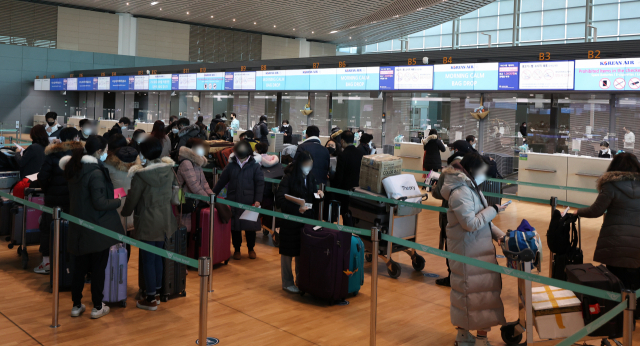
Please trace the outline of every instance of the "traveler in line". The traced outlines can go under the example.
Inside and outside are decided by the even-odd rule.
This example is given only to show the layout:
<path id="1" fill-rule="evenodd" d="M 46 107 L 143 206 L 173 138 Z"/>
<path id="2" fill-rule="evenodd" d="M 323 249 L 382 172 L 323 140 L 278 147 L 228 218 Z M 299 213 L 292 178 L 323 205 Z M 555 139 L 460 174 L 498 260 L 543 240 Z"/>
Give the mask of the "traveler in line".
<path id="1" fill-rule="evenodd" d="M 179 130 L 177 122 L 174 122 L 168 126 L 166 130 L 171 143 L 171 157 L 177 159 L 178 151 L 178 146 L 180 137 L 178 136 Z"/>
<path id="2" fill-rule="evenodd" d="M 127 130 L 131 122 L 129 118 L 125 117 L 122 117 L 109 131 L 104 134 L 104 137 L 108 139 L 111 135 L 118 134 L 122 135 L 123 131 Z"/>
<path id="3" fill-rule="evenodd" d="M 162 144 L 162 150 L 161 157 L 168 157 L 170 154 L 172 146 L 171 145 L 171 141 L 169 137 L 165 133 L 165 125 L 163 121 L 157 119 L 154 123 L 150 136 L 157 138 Z"/>
<path id="4" fill-rule="evenodd" d="M 633 150 L 635 145 L 635 135 L 631 130 L 629 127 L 623 127 L 624 132 L 625 130 L 624 139 L 624 149 L 629 149 Z"/>
<path id="5" fill-rule="evenodd" d="M 140 144 L 148 135 L 145 130 L 141 129 L 136 129 L 133 134 L 131 139 L 129 142 L 129 146 L 133 147 L 136 151 L 140 152 L 139 146 Z"/>
<path id="6" fill-rule="evenodd" d="M 371 134 L 365 133 L 363 132 L 360 139 L 360 142 L 357 148 L 363 155 L 371 155 L 373 151 L 372 148 L 372 143 L 373 137 Z"/>
<path id="7" fill-rule="evenodd" d="M 49 144 L 48 136 L 43 125 L 34 125 L 30 131 L 30 137 L 33 143 L 26 148 L 18 147 L 17 146 L 15 158 L 18 164 L 21 178 L 24 178 L 29 175 L 39 172 L 44 162 L 45 156 L 45 149 Z"/>
<path id="8" fill-rule="evenodd" d="M 308 152 L 312 157 L 314 162 L 312 172 L 317 182 L 322 184 L 326 184 L 329 178 L 330 160 L 330 155 L 328 150 L 322 146 L 319 138 L 320 132 L 319 127 L 312 125 L 307 128 L 306 133 L 307 139 L 298 145 L 297 152 L 304 151 Z"/>
<path id="9" fill-rule="evenodd" d="M 169 117 L 169 124 L 165 127 L 165 131 L 168 136 L 171 132 L 172 126 L 178 119 L 178 117 L 174 115 L 173 115 Z"/>
<path id="10" fill-rule="evenodd" d="M 342 131 L 341 138 L 343 151 L 337 158 L 335 179 L 332 182 L 332 186 L 338 189 L 349 190 L 359 186 L 360 169 L 363 156 L 363 153 L 354 144 L 354 133 L 349 130 Z M 335 196 L 341 203 L 341 212 L 343 216 L 346 216 L 349 209 L 349 196 L 340 194 L 336 194 Z M 345 225 L 351 225 L 350 221 L 345 217 Z"/>
<path id="11" fill-rule="evenodd" d="M 216 127 L 218 123 L 223 123 L 224 125 L 224 120 L 222 120 L 222 116 L 220 114 L 216 114 L 214 118 L 211 120 L 210 127 L 211 131 L 213 131 Z"/>
<path id="12" fill-rule="evenodd" d="M 178 125 L 179 133 L 178 131 L 179 141 L 177 149 L 180 150 L 189 140 L 193 138 L 197 138 L 203 140 L 207 140 L 206 132 L 197 124 L 190 124 L 189 118 L 182 118 L 178 120 Z"/>
<path id="13" fill-rule="evenodd" d="M 476 148 L 477 142 L 477 140 L 475 136 L 473 135 L 468 135 L 465 139 L 469 146 L 470 151 L 473 152 L 477 152 Z"/>
<path id="14" fill-rule="evenodd" d="M 120 148 L 119 148 L 113 153 L 108 153 L 107 159 L 105 160 L 104 165 L 109 173 L 111 181 L 115 189 L 121 188 L 127 193 L 131 187 L 131 178 L 128 174 L 129 170 L 134 166 L 140 164 L 139 152 L 131 146 L 125 146 Z M 121 218 L 124 229 L 128 232 L 133 230 L 134 226 L 134 221 L 132 216 L 127 218 Z M 127 197 L 121 197 L 123 204 L 117 209 L 119 216 Z"/>
<path id="15" fill-rule="evenodd" d="M 230 137 L 228 133 L 226 124 L 223 122 L 218 122 L 212 130 L 210 134 L 209 140 L 222 140 L 232 142 L 233 138 Z"/>
<path id="16" fill-rule="evenodd" d="M 179 165 L 177 173 L 178 184 L 185 192 L 208 197 L 213 193 L 206 179 L 202 168 L 207 162 L 205 155 L 208 151 L 208 145 L 202 140 L 198 138 L 191 138 L 184 146 L 180 148 L 179 155 Z M 181 225 L 185 226 L 190 233 L 191 229 L 191 213 L 182 215 Z M 179 206 L 177 212 L 181 211 Z"/>
<path id="17" fill-rule="evenodd" d="M 603 141 L 601 142 L 600 143 L 600 150 L 598 153 L 598 157 L 601 158 L 610 158 L 613 156 L 609 147 L 609 143 L 607 141 Z"/>
<path id="18" fill-rule="evenodd" d="M 234 113 L 230 113 L 231 120 L 230 124 L 230 128 L 234 130 L 235 131 L 239 130 L 240 126 L 239 125 L 239 120 L 237 119 L 237 115 Z"/>
<path id="19" fill-rule="evenodd" d="M 262 143 L 269 144 L 268 141 L 269 129 L 267 123 L 267 116 L 265 115 L 261 115 L 259 119 L 259 122 L 253 127 L 254 137 L 255 138 Z"/>
<path id="20" fill-rule="evenodd" d="M 597 181 L 597 189 L 599 193 L 595 201 L 591 206 L 577 210 L 577 216 L 588 218 L 597 218 L 604 215 L 594 255 L 594 261 L 605 264 L 610 272 L 618 277 L 627 289 L 636 290 L 640 289 L 640 192 L 640 164 L 637 157 L 630 153 L 621 153 L 614 156 L 606 172 Z M 636 319 L 640 315 L 636 310 Z"/>
<path id="21" fill-rule="evenodd" d="M 486 178 L 487 165 L 479 153 L 467 153 L 459 163 L 455 162 L 444 170 L 445 178 L 441 191 L 442 196 L 449 201 L 449 209 L 447 213 L 448 223 L 446 231 L 448 251 L 453 253 L 496 264 L 495 248 L 491 240 L 502 241 L 504 233 L 490 222 L 507 207 L 496 205 L 488 206 L 479 186 Z M 450 314 L 452 324 L 457 327 L 458 334 L 455 341 L 460 345 L 490 346 L 486 333 L 494 326 L 505 324 L 504 307 L 500 296 L 502 287 L 501 274 L 452 260 L 450 264 L 451 268 L 451 303 Z M 470 334 L 470 330 L 477 330 L 477 339 Z"/>
<path id="22" fill-rule="evenodd" d="M 313 165 L 313 160 L 310 154 L 304 151 L 298 151 L 293 162 L 285 168 L 285 174 L 276 193 L 276 205 L 286 214 L 315 219 L 316 209 L 318 204 L 314 196 L 315 192 L 322 197 L 324 193 L 317 188 L 317 182 L 311 172 Z M 299 293 L 292 271 L 292 260 L 295 260 L 296 280 L 298 276 L 298 261 L 300 254 L 301 237 L 304 223 L 281 219 L 279 253 L 281 257 L 281 267 L 282 289 L 290 293 Z M 305 204 L 301 205 L 286 198 L 286 194 L 304 200 Z M 306 207 L 307 203 L 312 204 L 313 208 Z"/>
<path id="23" fill-rule="evenodd" d="M 172 186 L 176 179 L 173 170 L 174 161 L 167 157 L 162 157 L 163 147 L 162 141 L 152 135 L 140 144 L 141 154 L 145 160 L 145 164 L 138 163 L 128 171 L 131 178 L 131 186 L 121 214 L 126 217 L 134 214 L 135 229 L 133 237 L 148 244 L 163 249 L 165 239 L 170 238 L 177 229 L 177 223 L 172 211 L 171 199 L 172 195 Z M 159 290 L 162 286 L 163 264 L 161 256 L 140 249 L 141 261 L 143 265 L 143 274 L 146 290 L 146 297 L 137 301 L 136 306 L 141 309 L 155 311 L 160 300 Z"/>
<path id="24" fill-rule="evenodd" d="M 519 130 L 521 135 L 522 135 L 524 143 L 525 141 L 526 143 L 527 135 L 527 123 L 525 122 L 523 122 L 520 127 Z"/>
<path id="25" fill-rule="evenodd" d="M 125 234 L 117 210 L 121 205 L 121 201 L 114 198 L 114 187 L 109 176 L 108 170 L 104 167 L 103 162 L 107 156 L 107 141 L 103 137 L 92 135 L 87 140 L 84 151 L 80 149 L 74 150 L 72 156 L 66 156 L 61 159 L 59 164 L 68 182 L 70 207 L 69 214 L 90 223 L 98 225 L 119 234 Z M 86 274 L 91 271 L 91 294 L 94 307 L 91 313 L 91 318 L 99 318 L 109 313 L 109 307 L 103 303 L 103 293 L 105 281 L 105 272 L 108 261 L 110 247 L 118 243 L 118 241 L 87 228 L 74 223 L 69 223 L 68 232 L 68 251 L 76 257 L 72 281 L 72 293 L 73 307 L 71 311 L 71 317 L 79 317 L 85 310 L 85 306 L 81 303 Z"/>
<path id="26" fill-rule="evenodd" d="M 195 123 L 202 126 L 205 126 L 203 122 L 204 121 L 204 117 L 202 116 L 198 116 L 196 121 Z"/>
<path id="27" fill-rule="evenodd" d="M 59 139 L 60 137 L 60 132 L 63 128 L 62 125 L 58 124 L 57 121 L 57 113 L 53 112 L 48 112 L 45 116 L 46 125 L 45 129 L 47 133 L 48 137 L 53 138 Z"/>
<path id="28" fill-rule="evenodd" d="M 283 120 L 280 129 L 279 128 L 280 133 L 283 133 L 283 143 L 287 144 L 291 144 L 292 142 L 292 128 L 290 125 L 289 120 L 284 119 L 286 120 Z"/>
<path id="29" fill-rule="evenodd" d="M 93 134 L 93 127 L 90 120 L 88 119 L 83 119 L 79 121 L 79 125 L 81 129 L 79 135 L 79 137 L 82 142 L 86 142 L 87 138 L 92 134 Z"/>
<path id="30" fill-rule="evenodd" d="M 239 203 L 259 207 L 263 199 L 264 185 L 264 176 L 260 166 L 253 157 L 253 151 L 250 145 L 247 141 L 239 141 L 234 147 L 234 152 L 230 155 L 228 164 L 224 169 L 218 181 L 213 189 L 214 193 L 219 194 L 222 189 L 227 185 L 227 199 Z M 256 221 L 246 220 L 241 220 L 240 217 L 245 210 L 236 208 L 232 208 L 232 214 L 231 225 L 232 241 L 235 251 L 232 257 L 236 260 L 241 260 L 241 255 L 240 250 L 242 242 L 242 235 L 241 233 L 244 229 L 246 238 L 249 258 L 254 260 L 256 256 L 254 249 L 256 236 L 256 232 L 261 230 L 261 225 L 259 217 Z"/>
<path id="31" fill-rule="evenodd" d="M 325 147 L 330 155 L 329 181 L 333 180 L 335 176 L 335 171 L 337 163 L 337 156 L 341 153 L 336 149 L 341 146 L 334 140 L 330 139 L 326 142 Z"/>
<path id="32" fill-rule="evenodd" d="M 111 136 L 107 139 L 108 144 L 107 149 L 108 154 L 112 154 L 118 149 L 122 147 L 128 146 L 128 142 L 126 138 L 121 134 L 115 134 Z"/>
<path id="33" fill-rule="evenodd" d="M 445 152 L 446 150 L 443 142 L 438 137 L 436 129 L 431 129 L 428 136 L 422 140 L 424 146 L 423 169 L 425 171 L 432 171 L 436 172 L 442 169 L 442 162 L 440 152 Z"/>
<path id="34" fill-rule="evenodd" d="M 255 150 L 255 146 L 259 142 L 254 139 L 254 132 L 250 130 L 248 130 L 239 136 L 240 141 L 244 140 L 248 142 L 253 150 Z"/>
<path id="35" fill-rule="evenodd" d="M 65 179 L 63 170 L 59 167 L 59 162 L 62 157 L 72 154 L 72 150 L 83 149 L 84 145 L 79 140 L 79 131 L 72 127 L 68 127 L 60 130 L 60 137 L 61 143 L 56 143 L 50 144 L 45 149 L 45 155 L 44 162 L 38 174 L 37 179 L 38 183 L 44 194 L 44 203 L 48 208 L 61 207 L 63 212 L 69 212 L 69 193 L 67 180 Z M 52 215 L 48 213 L 43 213 L 41 217 L 40 226 L 40 251 L 43 257 L 42 263 L 34 269 L 34 272 L 41 274 L 48 274 L 50 269 L 50 243 Z"/>
<path id="36" fill-rule="evenodd" d="M 275 165 L 279 163 L 279 159 L 277 155 L 268 154 L 268 146 L 262 143 L 257 143 L 255 147 L 254 155 L 254 159 L 262 166 L 266 168 L 274 167 Z"/>

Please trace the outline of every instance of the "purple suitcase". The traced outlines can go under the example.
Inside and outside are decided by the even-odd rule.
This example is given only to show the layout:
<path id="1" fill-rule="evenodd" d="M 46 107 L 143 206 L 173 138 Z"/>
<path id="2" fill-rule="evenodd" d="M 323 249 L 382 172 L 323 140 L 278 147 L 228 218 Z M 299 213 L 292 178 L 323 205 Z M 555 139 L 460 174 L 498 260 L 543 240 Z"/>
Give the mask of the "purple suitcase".
<path id="1" fill-rule="evenodd" d="M 105 273 L 105 281 L 103 293 L 103 302 L 112 303 L 120 302 L 123 307 L 126 307 L 127 291 L 127 267 L 128 261 L 127 250 L 123 244 L 116 244 L 109 249 L 109 258 Z"/>
<path id="2" fill-rule="evenodd" d="M 302 294 L 307 293 L 325 300 L 330 304 L 344 300 L 348 295 L 351 241 L 352 235 L 348 233 L 309 225 L 305 225 L 302 232 L 300 257 L 299 262 L 300 266 L 298 280 L 298 286 Z"/>

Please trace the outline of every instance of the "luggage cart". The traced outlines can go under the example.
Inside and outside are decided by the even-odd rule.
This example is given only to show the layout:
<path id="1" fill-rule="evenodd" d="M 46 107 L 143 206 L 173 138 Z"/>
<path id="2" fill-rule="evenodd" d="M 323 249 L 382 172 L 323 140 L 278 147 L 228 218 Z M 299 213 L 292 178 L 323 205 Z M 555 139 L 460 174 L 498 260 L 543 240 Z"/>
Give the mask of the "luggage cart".
<path id="1" fill-rule="evenodd" d="M 508 346 L 525 345 L 549 346 L 555 345 L 564 339 L 551 339 L 536 341 L 533 340 L 533 324 L 534 322 L 532 300 L 532 282 L 524 279 L 518 278 L 518 299 L 519 311 L 518 320 L 507 324 L 501 327 L 501 335 L 503 340 Z M 530 249 L 526 249 L 520 252 L 513 252 L 503 249 L 503 253 L 514 269 L 523 271 L 527 273 L 531 273 L 535 256 L 534 252 Z M 581 343 L 586 341 L 601 340 L 601 346 L 609 346 L 613 345 L 622 346 L 617 340 L 608 340 L 601 337 L 593 337 L 587 336 L 577 341 Z"/>
<path id="2" fill-rule="evenodd" d="M 402 216 L 397 215 L 397 205 L 381 202 L 377 202 L 353 196 L 350 196 L 349 211 L 355 227 L 366 229 L 376 226 L 381 228 L 382 233 L 416 242 L 416 235 L 418 214 Z M 422 271 L 426 263 L 425 259 L 413 249 L 389 242 L 381 240 L 379 243 L 379 253 L 377 254 L 386 264 L 389 276 L 392 278 L 398 278 L 401 274 L 401 268 L 400 264 L 394 261 L 392 257 L 393 253 L 400 252 L 404 252 L 411 257 L 413 269 L 417 271 Z M 362 236 L 362 239 L 365 245 L 365 258 L 369 263 L 373 259 L 371 238 Z M 377 194 L 358 188 L 353 191 L 374 196 L 387 198 L 387 196 Z M 426 198 L 427 194 L 405 197 L 398 200 L 417 197 Z"/>

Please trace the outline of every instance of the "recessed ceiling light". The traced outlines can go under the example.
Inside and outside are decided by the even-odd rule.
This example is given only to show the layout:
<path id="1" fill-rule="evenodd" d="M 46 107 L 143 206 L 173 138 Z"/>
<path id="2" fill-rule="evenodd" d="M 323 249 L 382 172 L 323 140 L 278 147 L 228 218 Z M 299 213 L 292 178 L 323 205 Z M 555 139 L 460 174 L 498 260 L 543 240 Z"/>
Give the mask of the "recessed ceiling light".
<path id="1" fill-rule="evenodd" d="M 158 4 L 160 2 L 156 1 L 153 1 L 155 2 L 151 2 L 150 5 L 153 6 Z"/>
<path id="2" fill-rule="evenodd" d="M 352 37 L 349 37 L 350 40 Z"/>
<path id="3" fill-rule="evenodd" d="M 162 11 L 162 8 L 159 8 L 160 11 Z"/>
<path id="4" fill-rule="evenodd" d="M 212 14 L 211 18 L 215 17 L 213 16 Z"/>
<path id="5" fill-rule="evenodd" d="M 126 5 L 129 6 L 129 3 L 127 1 Z"/>
<path id="6" fill-rule="evenodd" d="M 236 20 L 234 17 L 233 21 L 235 22 Z"/>
<path id="7" fill-rule="evenodd" d="M 312 34 L 314 34 L 314 31 L 312 31 Z"/>
<path id="8" fill-rule="evenodd" d="M 295 28 L 293 28 L 293 31 L 295 31 Z"/>
<path id="9" fill-rule="evenodd" d="M 189 12 L 186 12 L 187 15 L 189 15 Z"/>
<path id="10" fill-rule="evenodd" d="M 255 25 L 258 23 L 256 22 L 252 23 Z"/>
<path id="11" fill-rule="evenodd" d="M 329 33 L 332 34 L 339 32 L 336 30 L 332 31 Z"/>
<path id="12" fill-rule="evenodd" d="M 275 28 L 276 28 L 276 25 L 272 26 Z"/>

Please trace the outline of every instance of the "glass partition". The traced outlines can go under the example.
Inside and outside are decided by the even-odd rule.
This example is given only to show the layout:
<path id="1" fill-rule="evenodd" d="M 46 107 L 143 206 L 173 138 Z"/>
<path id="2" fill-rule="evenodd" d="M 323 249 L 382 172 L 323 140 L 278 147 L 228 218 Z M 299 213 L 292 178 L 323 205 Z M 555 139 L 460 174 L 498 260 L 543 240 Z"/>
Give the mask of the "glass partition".
<path id="1" fill-rule="evenodd" d="M 196 122 L 199 114 L 200 104 L 200 93 L 198 92 L 188 91 L 190 92 L 180 92 L 179 97 L 179 117 L 187 117 L 190 121 L 192 123 Z"/>
<path id="2" fill-rule="evenodd" d="M 608 141 L 610 108 L 609 103 L 609 95 L 605 94 L 570 94 L 566 95 L 558 94 L 557 97 L 558 106 L 560 109 L 560 120 L 562 125 L 566 122 L 568 133 L 567 146 L 570 147 L 571 152 L 576 152 L 580 155 L 597 156 L 600 149 L 599 145 L 601 141 L 606 140 Z M 560 135 L 560 139 L 567 133 L 564 130 Z M 562 150 L 565 148 L 558 148 Z"/>
<path id="3" fill-rule="evenodd" d="M 308 125 L 314 125 L 319 127 L 322 135 L 330 133 L 331 127 L 329 120 L 329 116 L 331 109 L 331 105 L 330 98 L 331 94 L 328 92 L 313 92 L 315 93 L 310 93 L 311 107 L 313 111 L 308 119 Z"/>
<path id="4" fill-rule="evenodd" d="M 222 115 L 224 112 L 227 117 L 227 125 L 229 125 L 231 120 L 230 113 L 236 113 L 241 129 L 247 129 L 248 99 L 248 92 L 200 92 L 200 98 L 201 114 L 203 115 L 205 124 L 209 126 L 212 117 L 218 114 Z"/>
<path id="5" fill-rule="evenodd" d="M 517 94 L 507 93 L 497 93 L 491 94 L 485 93 L 483 106 L 489 113 L 482 123 L 483 131 L 483 153 L 490 154 L 512 156 L 516 156 L 518 152 L 518 147 L 523 144 L 523 138 L 519 133 L 519 127 L 517 119 L 517 110 L 518 106 L 517 99 Z"/>
<path id="6" fill-rule="evenodd" d="M 333 113 L 331 123 L 332 127 L 337 126 L 344 130 L 347 129 L 362 130 L 373 135 L 373 142 L 378 144 L 381 148 L 382 140 L 382 97 L 370 97 L 378 92 L 373 93 L 333 93 L 332 98 L 332 109 Z"/>
<path id="7" fill-rule="evenodd" d="M 640 133 L 640 98 L 634 94 L 623 94 L 616 97 L 615 120 L 615 129 L 614 129 L 616 146 L 615 151 L 620 150 L 638 155 L 640 146 L 636 144 L 636 133 Z M 614 149 L 612 146 L 612 152 Z"/>
<path id="8" fill-rule="evenodd" d="M 288 120 L 292 129 L 292 133 L 301 134 L 307 127 L 307 115 L 303 114 L 302 110 L 304 110 L 306 105 L 309 101 L 309 92 L 289 92 L 287 93 L 283 93 L 282 98 L 282 121 Z M 316 115 L 312 107 L 313 112 L 308 116 L 313 117 Z M 321 127 L 321 133 L 324 131 Z"/>
<path id="9" fill-rule="evenodd" d="M 260 116 L 267 115 L 267 124 L 269 129 L 270 129 L 278 124 L 277 113 L 277 92 L 251 92 L 251 102 L 249 124 L 249 130 L 259 121 Z"/>

